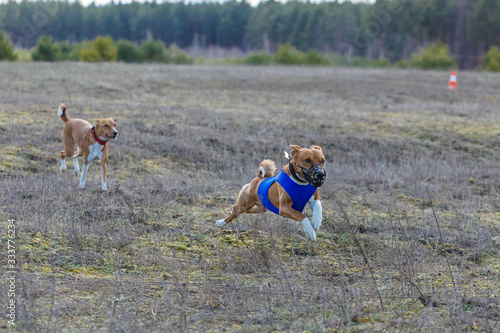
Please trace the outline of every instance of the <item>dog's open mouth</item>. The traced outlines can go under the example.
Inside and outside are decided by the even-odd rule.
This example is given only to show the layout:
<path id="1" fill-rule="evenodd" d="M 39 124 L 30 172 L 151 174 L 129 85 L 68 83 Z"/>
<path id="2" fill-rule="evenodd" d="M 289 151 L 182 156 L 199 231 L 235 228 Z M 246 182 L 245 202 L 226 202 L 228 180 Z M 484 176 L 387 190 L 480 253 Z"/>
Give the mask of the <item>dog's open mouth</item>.
<path id="1" fill-rule="evenodd" d="M 118 134 L 110 135 L 106 135 L 108 134 L 104 135 L 109 139 L 116 139 Z"/>

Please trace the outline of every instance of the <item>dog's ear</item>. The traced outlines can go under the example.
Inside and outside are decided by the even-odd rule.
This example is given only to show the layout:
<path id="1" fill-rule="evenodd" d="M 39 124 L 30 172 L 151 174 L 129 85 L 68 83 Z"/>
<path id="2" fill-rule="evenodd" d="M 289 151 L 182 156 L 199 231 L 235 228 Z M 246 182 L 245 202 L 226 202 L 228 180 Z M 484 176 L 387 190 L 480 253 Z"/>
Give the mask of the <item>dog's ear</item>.
<path id="1" fill-rule="evenodd" d="M 99 126 L 100 122 L 100 119 L 96 118 L 94 118 L 95 125 L 96 127 Z"/>
<path id="2" fill-rule="evenodd" d="M 301 150 L 301 147 L 297 145 L 290 145 L 291 149 L 292 147 L 291 156 L 292 156 L 297 152 Z"/>
<path id="3" fill-rule="evenodd" d="M 323 152 L 321 147 L 316 145 L 313 145 L 308 149 L 313 150 L 318 150 L 322 152 Z"/>

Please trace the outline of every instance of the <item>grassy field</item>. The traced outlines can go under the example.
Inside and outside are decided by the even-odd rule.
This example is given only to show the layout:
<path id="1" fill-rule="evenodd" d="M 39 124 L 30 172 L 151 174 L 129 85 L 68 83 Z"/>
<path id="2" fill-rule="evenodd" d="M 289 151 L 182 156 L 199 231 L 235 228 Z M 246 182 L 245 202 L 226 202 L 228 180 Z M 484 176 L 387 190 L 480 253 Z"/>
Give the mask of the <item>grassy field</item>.
<path id="1" fill-rule="evenodd" d="M 7 220 L 16 219 L 18 276 L 16 281 L 17 323 L 11 327 L 2 314 L 0 330 L 54 332 L 350 332 L 402 331 L 439 332 L 500 331 L 500 94 L 500 74 L 458 73 L 458 92 L 447 91 L 448 72 L 276 67 L 223 67 L 63 63 L 0 63 L 0 200 L 2 272 L 7 272 Z M 213 223 L 226 215 L 242 186 L 257 175 L 259 162 L 267 157 L 282 165 L 289 144 L 323 146 L 329 175 L 321 191 L 324 219 L 315 244 L 306 239 L 299 223 L 269 213 L 242 216 L 221 230 Z M 99 164 L 95 161 L 88 169 L 86 188 L 80 191 L 69 160 L 67 172 L 58 171 L 63 124 L 56 113 L 60 102 L 66 103 L 69 118 L 115 117 L 121 135 L 109 145 L 108 192 L 101 192 Z M 3 304 L 8 303 L 8 280 L 1 279 Z"/>

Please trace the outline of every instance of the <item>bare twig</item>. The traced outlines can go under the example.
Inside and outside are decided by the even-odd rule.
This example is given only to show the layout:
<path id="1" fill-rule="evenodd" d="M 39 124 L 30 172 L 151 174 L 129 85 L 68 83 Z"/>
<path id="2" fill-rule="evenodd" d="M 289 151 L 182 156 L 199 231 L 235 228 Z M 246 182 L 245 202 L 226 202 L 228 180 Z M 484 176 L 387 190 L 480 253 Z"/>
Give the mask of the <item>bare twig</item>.
<path id="1" fill-rule="evenodd" d="M 452 271 L 447 252 L 444 246 L 444 240 L 441 231 L 439 221 L 437 217 L 429 190 L 427 186 L 426 185 L 426 190 L 428 195 L 430 204 L 437 227 L 440 239 L 441 244 L 448 268 L 451 279 L 452 279 L 453 285 L 456 291 L 456 282 L 454 277 Z"/>
<path id="2" fill-rule="evenodd" d="M 367 265 L 369 271 L 377 291 L 381 309 L 383 312 L 385 309 L 383 303 L 382 296 L 375 278 L 373 270 L 363 249 L 361 244 L 358 239 L 353 229 L 348 216 L 342 205 L 338 200 L 337 203 L 339 206 L 342 212 L 344 217 L 344 221 L 345 221 L 352 236 L 355 242 L 358 247 L 366 265 Z"/>

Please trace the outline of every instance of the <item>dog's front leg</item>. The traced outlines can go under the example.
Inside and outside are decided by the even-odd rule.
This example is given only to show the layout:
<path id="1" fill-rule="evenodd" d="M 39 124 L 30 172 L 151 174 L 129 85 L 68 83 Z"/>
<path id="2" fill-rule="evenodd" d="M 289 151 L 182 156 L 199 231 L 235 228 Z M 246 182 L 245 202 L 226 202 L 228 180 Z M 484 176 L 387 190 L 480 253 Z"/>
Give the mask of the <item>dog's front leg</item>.
<path id="1" fill-rule="evenodd" d="M 101 176 L 102 190 L 105 191 L 107 190 L 106 181 L 106 172 L 107 168 L 106 164 L 103 164 L 101 168 Z"/>
<path id="2" fill-rule="evenodd" d="M 293 203 L 290 197 L 281 186 L 278 187 L 279 197 L 279 215 L 301 222 L 302 225 L 307 237 L 316 242 L 317 236 L 316 238 L 316 233 L 309 219 L 303 213 L 299 212 L 292 208 Z"/>
<path id="3" fill-rule="evenodd" d="M 280 206 L 279 213 L 280 216 L 282 216 L 293 219 L 297 221 L 301 222 L 304 231 L 307 237 L 311 239 L 312 241 L 316 241 L 317 238 L 316 233 L 309 219 L 303 214 L 295 210 L 290 206 Z"/>
<path id="4" fill-rule="evenodd" d="M 85 161 L 84 162 L 82 168 L 82 174 L 80 180 L 79 188 L 82 189 L 85 187 L 85 180 L 88 167 L 90 163 L 91 162 Z"/>
<path id="5" fill-rule="evenodd" d="M 311 223 L 315 230 L 319 229 L 322 223 L 322 205 L 320 200 L 315 198 L 314 194 L 310 199 L 309 201 L 309 205 L 313 212 L 312 215 Z"/>
<path id="6" fill-rule="evenodd" d="M 107 164 L 107 157 L 103 156 L 101 160 L 101 176 L 102 190 L 105 191 L 107 190 L 106 182 Z"/>

